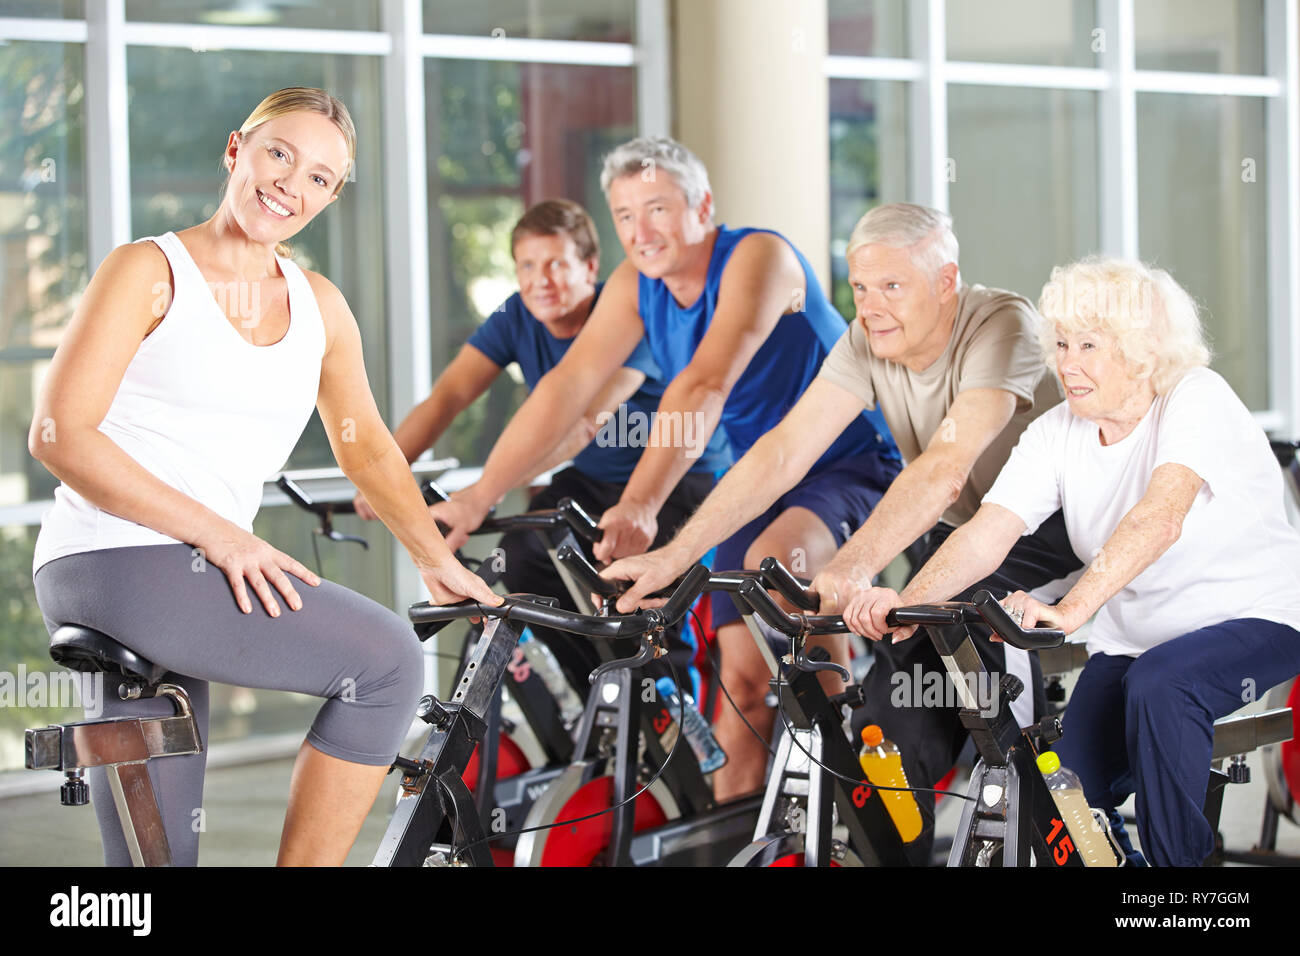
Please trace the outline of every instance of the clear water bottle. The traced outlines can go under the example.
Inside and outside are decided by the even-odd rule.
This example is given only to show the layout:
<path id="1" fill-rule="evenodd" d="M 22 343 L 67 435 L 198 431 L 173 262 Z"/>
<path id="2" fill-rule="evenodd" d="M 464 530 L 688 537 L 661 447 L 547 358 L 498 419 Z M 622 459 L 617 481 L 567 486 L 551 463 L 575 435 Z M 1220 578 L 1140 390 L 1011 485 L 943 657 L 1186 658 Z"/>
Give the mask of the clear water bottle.
<path id="1" fill-rule="evenodd" d="M 539 675 L 550 694 L 554 697 L 559 707 L 562 721 L 566 724 L 570 724 L 580 716 L 584 708 L 581 699 L 568 682 L 558 661 L 549 647 L 535 637 L 529 629 L 525 628 L 521 634 L 519 644 L 531 668 Z"/>
<path id="2" fill-rule="evenodd" d="M 1081 782 L 1076 774 L 1061 765 L 1059 757 L 1051 751 L 1046 751 L 1037 757 L 1037 763 L 1072 841 L 1088 867 L 1116 867 L 1120 863 L 1085 798 Z"/>
<path id="3" fill-rule="evenodd" d="M 662 677 L 656 683 L 656 688 L 671 717 L 675 721 L 680 719 L 684 727 L 687 741 L 698 761 L 701 773 L 713 773 L 727 762 L 727 755 L 717 742 L 708 723 L 699 712 L 690 694 L 686 693 L 679 696 L 677 687 L 671 677 Z"/>

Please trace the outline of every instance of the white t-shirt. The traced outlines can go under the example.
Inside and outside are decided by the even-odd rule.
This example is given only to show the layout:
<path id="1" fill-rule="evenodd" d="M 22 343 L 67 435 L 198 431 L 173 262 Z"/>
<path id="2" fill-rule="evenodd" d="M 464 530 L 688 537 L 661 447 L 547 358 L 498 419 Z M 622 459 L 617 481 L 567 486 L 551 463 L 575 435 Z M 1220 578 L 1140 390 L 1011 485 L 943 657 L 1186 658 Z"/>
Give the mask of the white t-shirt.
<path id="1" fill-rule="evenodd" d="M 1183 523 L 1179 540 L 1099 609 L 1089 630 L 1088 653 L 1135 656 L 1164 642 L 1209 625 L 1239 618 L 1260 618 L 1300 628 L 1300 535 L 1286 522 L 1281 473 L 1264 434 L 1224 379 L 1205 367 L 1189 371 L 1168 394 L 1157 397 L 1135 430 L 1111 446 L 1100 444 L 1099 425 L 1074 415 L 1065 402 L 1031 422 L 984 502 L 1000 505 L 1021 517 L 1030 533 L 1059 508 L 1063 511 L 1073 549 L 1082 562 L 1092 563 L 1126 514 L 1143 498 L 1155 467 L 1168 463 L 1185 465 L 1205 481 Z"/>

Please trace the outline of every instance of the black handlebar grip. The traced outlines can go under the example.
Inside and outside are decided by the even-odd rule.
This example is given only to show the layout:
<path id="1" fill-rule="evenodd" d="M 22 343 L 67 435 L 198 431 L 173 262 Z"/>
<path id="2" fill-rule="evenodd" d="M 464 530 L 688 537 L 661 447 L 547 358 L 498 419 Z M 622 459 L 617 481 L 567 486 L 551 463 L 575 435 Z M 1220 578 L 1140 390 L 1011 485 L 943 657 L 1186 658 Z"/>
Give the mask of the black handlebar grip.
<path id="1" fill-rule="evenodd" d="M 314 500 L 291 479 L 282 474 L 276 481 L 276 485 L 297 506 L 319 517 L 325 522 L 335 515 L 355 513 L 355 507 L 352 499 L 321 503 Z M 323 524 L 324 528 L 328 529 L 328 524 Z"/>
<path id="2" fill-rule="evenodd" d="M 426 503 L 430 505 L 440 502 L 446 502 L 451 500 L 442 488 L 431 479 L 425 479 L 421 484 L 420 489 Z"/>
<path id="3" fill-rule="evenodd" d="M 768 586 L 777 591 L 794 605 L 809 611 L 817 611 L 820 606 L 820 599 L 816 591 L 804 586 L 777 558 L 769 556 L 760 563 L 760 570 Z"/>
<path id="4" fill-rule="evenodd" d="M 1050 628 L 1025 629 L 1018 625 L 1005 608 L 986 590 L 981 590 L 973 595 L 972 602 L 984 620 L 997 635 L 1013 646 L 1027 650 L 1034 650 L 1058 647 L 1064 642 L 1064 632 L 1058 629 Z"/>
<path id="5" fill-rule="evenodd" d="M 696 563 L 686 574 L 680 584 L 666 603 L 660 610 L 666 624 L 670 625 L 675 623 L 684 616 L 703 591 L 709 580 L 710 572 L 704 565 Z"/>
<path id="6" fill-rule="evenodd" d="M 603 536 L 603 529 L 599 528 L 596 520 L 572 498 L 566 497 L 558 502 L 557 509 L 575 533 L 586 540 L 593 543 L 600 541 Z"/>
<path id="7" fill-rule="evenodd" d="M 949 604 L 947 605 L 920 605 L 896 608 L 889 611 L 886 617 L 886 624 L 890 627 L 898 627 L 912 625 L 957 625 L 968 619 L 960 606 Z"/>
<path id="8" fill-rule="evenodd" d="M 1270 446 L 1280 465 L 1285 469 L 1295 460 L 1300 449 L 1300 442 L 1289 440 L 1270 439 Z"/>
<path id="9" fill-rule="evenodd" d="M 798 621 L 785 613 L 781 609 L 758 581 L 750 578 L 739 585 L 738 593 L 762 620 L 781 633 L 791 637 L 797 636 L 800 630 Z"/>
<path id="10" fill-rule="evenodd" d="M 608 598 L 621 594 L 632 582 L 618 582 L 601 577 L 596 569 L 590 564 L 585 555 L 566 544 L 557 549 L 555 558 L 565 566 L 578 582 L 592 592 Z"/>
<path id="11" fill-rule="evenodd" d="M 315 511 L 314 502 L 299 486 L 285 475 L 280 475 L 276 482 L 277 487 L 298 506 L 309 511 Z"/>

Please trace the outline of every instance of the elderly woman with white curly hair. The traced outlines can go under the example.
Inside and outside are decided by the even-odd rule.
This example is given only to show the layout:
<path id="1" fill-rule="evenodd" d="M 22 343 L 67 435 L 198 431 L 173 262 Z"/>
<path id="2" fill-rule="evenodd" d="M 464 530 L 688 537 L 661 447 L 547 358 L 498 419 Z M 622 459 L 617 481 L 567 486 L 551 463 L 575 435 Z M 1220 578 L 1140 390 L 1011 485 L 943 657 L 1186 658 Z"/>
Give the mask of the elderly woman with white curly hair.
<path id="1" fill-rule="evenodd" d="M 1073 691 L 1056 753 L 1081 778 L 1089 804 L 1110 811 L 1134 793 L 1142 851 L 1156 865 L 1198 866 L 1212 851 L 1214 836 L 1202 813 L 1211 759 L 1213 722 L 1300 671 L 1300 536 L 1286 522 L 1280 473 L 1265 435 L 1227 383 L 1211 369 L 1194 302 L 1167 273 L 1135 262 L 1093 258 L 1054 270 L 1040 300 L 1045 348 L 1068 399 L 1029 425 L 975 517 L 953 534 L 900 595 L 882 588 L 863 593 L 843 615 L 857 632 L 879 640 L 890 607 L 943 600 L 995 569 L 1018 538 L 1062 508 L 1074 552 L 1089 566 L 1059 603 L 1050 607 L 1019 591 L 1003 602 L 1026 628 L 1042 623 L 1072 633 L 1092 618 L 1087 641 L 1090 658 Z M 913 635 L 914 627 L 894 631 L 895 642 Z"/>

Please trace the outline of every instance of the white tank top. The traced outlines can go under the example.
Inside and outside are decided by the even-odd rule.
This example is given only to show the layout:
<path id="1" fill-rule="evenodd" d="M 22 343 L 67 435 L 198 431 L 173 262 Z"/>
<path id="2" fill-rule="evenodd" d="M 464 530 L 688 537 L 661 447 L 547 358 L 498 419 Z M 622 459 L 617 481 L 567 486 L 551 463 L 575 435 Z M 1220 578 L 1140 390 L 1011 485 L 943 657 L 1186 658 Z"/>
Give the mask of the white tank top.
<path id="1" fill-rule="evenodd" d="M 257 347 L 244 340 L 222 311 L 201 272 L 178 237 L 172 233 L 139 240 L 156 242 L 171 264 L 173 300 L 162 322 L 140 343 L 99 430 L 154 476 L 248 531 L 261 502 L 263 482 L 282 467 L 307 424 L 315 404 L 325 346 L 324 326 L 316 299 L 301 269 L 293 261 L 276 257 L 288 285 L 290 321 L 285 337 L 273 345 Z M 33 572 L 55 558 L 98 549 L 178 543 L 174 538 L 96 508 L 64 483 L 56 488 L 54 506 L 45 514 L 35 548 Z"/>

